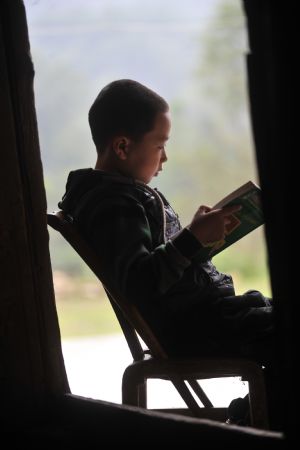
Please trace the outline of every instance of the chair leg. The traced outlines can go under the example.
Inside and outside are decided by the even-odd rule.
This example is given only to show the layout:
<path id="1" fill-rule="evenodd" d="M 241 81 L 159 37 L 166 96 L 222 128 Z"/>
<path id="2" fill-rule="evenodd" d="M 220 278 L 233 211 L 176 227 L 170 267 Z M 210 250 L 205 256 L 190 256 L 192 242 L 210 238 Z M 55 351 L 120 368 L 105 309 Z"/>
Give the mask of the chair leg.
<path id="1" fill-rule="evenodd" d="M 129 366 L 124 372 L 122 380 L 122 404 L 147 408 L 147 381 L 141 372 L 135 370 L 134 366 Z"/>
<path id="2" fill-rule="evenodd" d="M 187 381 L 190 385 L 202 403 L 205 408 L 213 408 L 213 404 L 212 403 L 197 380 L 191 379 L 187 380 Z"/>
<path id="3" fill-rule="evenodd" d="M 265 391 L 264 381 L 259 377 L 253 382 L 249 381 L 249 393 L 250 413 L 250 417 L 251 423 L 253 427 L 265 429 L 269 429 L 266 394 Z"/>
<path id="4" fill-rule="evenodd" d="M 146 409 L 147 407 L 147 380 L 143 381 L 145 382 L 139 384 L 138 387 L 138 406 Z"/>
<path id="5" fill-rule="evenodd" d="M 201 408 L 200 407 L 192 395 L 185 383 L 184 380 L 171 378 L 170 380 L 173 384 L 185 402 L 188 407 L 196 417 L 199 417 Z"/>
<path id="6" fill-rule="evenodd" d="M 138 406 L 139 400 L 139 391 L 138 387 L 139 386 L 134 383 L 130 383 L 129 380 L 124 381 L 124 379 L 123 378 L 122 387 L 122 404 L 124 404 L 134 406 Z"/>
<path id="7" fill-rule="evenodd" d="M 142 397 L 142 393 L 139 386 L 143 384 L 143 382 L 138 375 L 134 369 L 133 371 L 131 365 L 123 372 L 122 383 L 122 403 L 128 405 L 135 406 L 139 406 L 139 397 Z"/>

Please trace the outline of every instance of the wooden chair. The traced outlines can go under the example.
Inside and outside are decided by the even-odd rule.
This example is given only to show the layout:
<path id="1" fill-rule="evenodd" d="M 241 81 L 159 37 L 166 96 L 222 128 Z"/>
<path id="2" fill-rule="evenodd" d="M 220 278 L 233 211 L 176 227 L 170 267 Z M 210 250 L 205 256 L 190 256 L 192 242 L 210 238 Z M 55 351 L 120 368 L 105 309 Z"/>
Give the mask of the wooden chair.
<path id="1" fill-rule="evenodd" d="M 47 215 L 48 224 L 62 235 L 94 273 L 103 285 L 124 334 L 134 361 L 124 371 L 122 382 L 122 400 L 123 404 L 147 408 L 147 380 L 156 378 L 170 381 L 178 391 L 188 408 L 178 410 L 170 409 L 164 411 L 183 413 L 199 417 L 225 421 L 225 408 L 215 408 L 197 380 L 210 378 L 239 376 L 249 384 L 250 413 L 251 425 L 258 428 L 268 429 L 268 422 L 266 398 L 263 371 L 262 367 L 254 361 L 241 358 L 208 357 L 189 359 L 168 357 L 158 340 L 146 322 L 133 305 L 116 295 L 113 289 L 104 279 L 99 258 L 81 236 L 72 222 L 62 211 Z M 146 350 L 142 347 L 139 336 L 146 345 Z M 199 406 L 200 399 L 203 406 Z"/>

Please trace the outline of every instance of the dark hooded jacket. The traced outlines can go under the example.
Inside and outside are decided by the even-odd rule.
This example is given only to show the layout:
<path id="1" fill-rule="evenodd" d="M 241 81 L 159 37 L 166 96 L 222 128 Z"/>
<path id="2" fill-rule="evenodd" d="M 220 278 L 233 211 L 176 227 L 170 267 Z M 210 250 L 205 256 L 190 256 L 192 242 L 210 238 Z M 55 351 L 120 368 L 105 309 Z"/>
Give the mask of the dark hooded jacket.
<path id="1" fill-rule="evenodd" d="M 259 329 L 264 330 L 270 323 L 269 305 L 260 293 L 254 295 L 254 291 L 246 297 L 235 295 L 231 276 L 219 272 L 210 260 L 204 259 L 201 245 L 188 229 L 181 227 L 178 217 L 162 193 L 130 178 L 93 169 L 81 169 L 69 173 L 65 194 L 58 206 L 70 216 L 84 237 L 97 253 L 103 264 L 104 278 L 107 284 L 111 286 L 125 298 L 136 305 L 145 319 L 154 329 L 169 353 L 186 353 L 186 345 L 197 335 L 201 352 L 212 346 L 218 347 L 221 338 L 233 338 L 238 334 L 245 334 L 245 319 L 248 324 L 252 309 L 260 308 Z"/>

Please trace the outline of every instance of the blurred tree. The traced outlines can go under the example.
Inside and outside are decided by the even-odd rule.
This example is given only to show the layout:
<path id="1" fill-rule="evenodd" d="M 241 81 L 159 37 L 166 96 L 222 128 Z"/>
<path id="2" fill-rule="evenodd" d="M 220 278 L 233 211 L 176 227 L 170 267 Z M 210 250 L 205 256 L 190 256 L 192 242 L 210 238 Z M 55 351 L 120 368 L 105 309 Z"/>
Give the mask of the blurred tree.
<path id="1" fill-rule="evenodd" d="M 193 79 L 189 85 L 184 87 L 181 97 L 173 106 L 173 136 L 170 162 L 173 166 L 172 171 L 179 182 L 175 184 L 173 196 L 178 206 L 183 208 L 183 216 L 185 220 L 189 218 L 195 205 L 191 202 L 187 205 L 186 196 L 190 197 L 192 188 L 194 201 L 209 203 L 215 203 L 223 196 L 249 179 L 256 179 L 256 170 L 249 118 L 248 107 L 247 79 L 245 67 L 245 53 L 247 49 L 247 42 L 243 11 L 239 0 L 224 0 L 218 4 L 215 12 L 200 38 L 200 53 Z"/>
<path id="2" fill-rule="evenodd" d="M 201 46 L 202 52 L 197 73 L 196 88 L 200 101 L 194 108 L 194 118 L 201 118 L 194 122 L 200 144 L 194 148 L 192 172 L 196 169 L 198 160 L 201 171 L 199 179 L 204 181 L 205 185 L 202 189 L 206 198 L 214 204 L 217 200 L 250 179 L 258 182 L 257 176 L 255 154 L 251 134 L 251 127 L 248 106 L 248 99 L 246 65 L 245 55 L 248 49 L 247 40 L 247 31 L 241 2 L 236 0 L 224 0 L 218 4 L 216 12 L 201 39 Z M 263 228 L 250 234 L 234 246 L 215 258 L 215 261 L 221 269 L 231 272 L 237 272 L 237 276 L 248 279 L 251 287 L 252 278 L 266 277 L 266 255 Z"/>
<path id="3" fill-rule="evenodd" d="M 182 100 L 175 103 L 173 110 L 173 136 L 167 172 L 173 173 L 167 179 L 164 186 L 171 193 L 171 197 L 180 214 L 183 224 L 188 223 L 199 204 L 212 205 L 243 183 L 250 179 L 258 182 L 257 177 L 255 154 L 252 141 L 250 118 L 248 108 L 247 80 L 245 55 L 247 51 L 247 32 L 241 2 L 237 0 L 222 0 L 217 6 L 216 10 L 200 38 L 200 52 L 194 78 L 181 95 Z M 260 228 L 215 258 L 215 262 L 221 270 L 233 273 L 251 283 L 253 279 L 265 278 L 264 286 L 269 293 L 269 287 L 266 278 L 266 255 L 263 228 Z"/>

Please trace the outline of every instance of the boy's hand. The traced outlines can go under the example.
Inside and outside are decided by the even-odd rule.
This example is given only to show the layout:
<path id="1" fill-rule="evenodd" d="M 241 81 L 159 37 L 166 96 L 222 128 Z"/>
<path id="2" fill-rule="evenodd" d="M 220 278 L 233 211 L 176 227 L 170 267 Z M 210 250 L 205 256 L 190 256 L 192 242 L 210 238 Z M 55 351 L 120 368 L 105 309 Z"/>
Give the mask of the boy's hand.
<path id="1" fill-rule="evenodd" d="M 191 231 L 201 244 L 205 245 L 219 240 L 224 239 L 225 233 L 225 228 L 228 223 L 230 223 L 230 215 L 231 215 L 241 209 L 241 205 L 236 205 L 228 206 L 218 209 L 213 209 L 207 206 L 201 205 L 197 211 L 191 223 L 187 228 Z"/>

